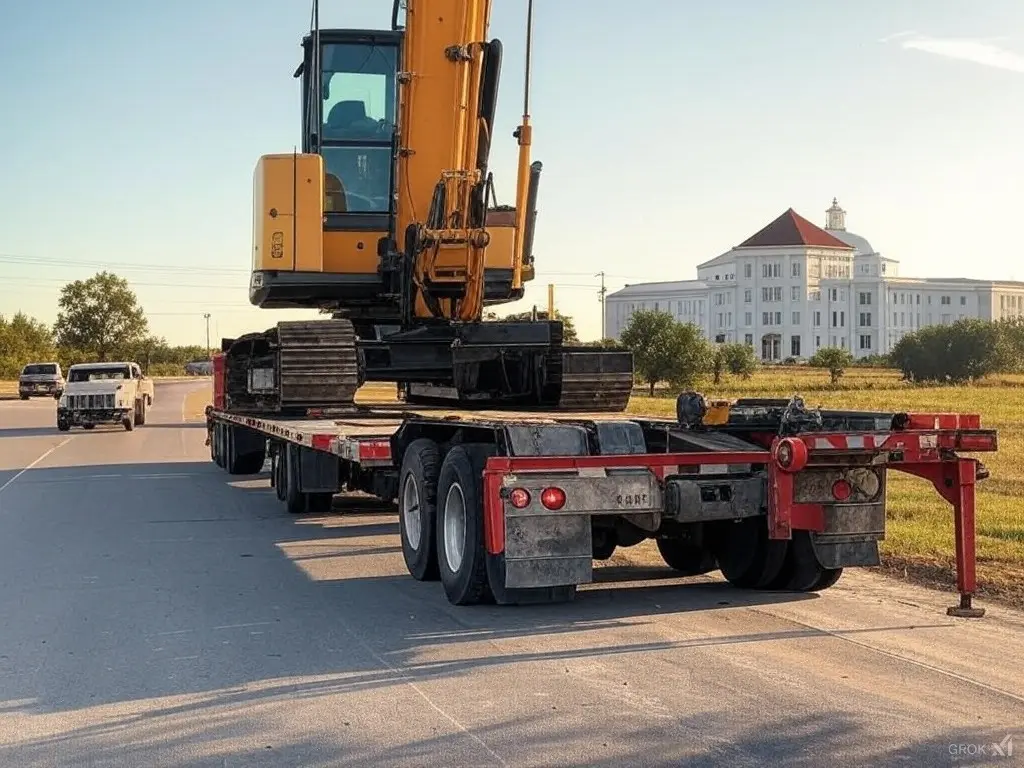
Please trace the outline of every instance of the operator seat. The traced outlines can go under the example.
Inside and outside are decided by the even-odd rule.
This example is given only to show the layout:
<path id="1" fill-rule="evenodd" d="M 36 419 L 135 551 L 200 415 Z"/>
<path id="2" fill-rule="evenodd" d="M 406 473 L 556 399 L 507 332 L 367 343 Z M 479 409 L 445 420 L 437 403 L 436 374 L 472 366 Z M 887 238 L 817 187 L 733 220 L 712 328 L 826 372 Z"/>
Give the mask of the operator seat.
<path id="1" fill-rule="evenodd" d="M 363 138 L 372 138 L 378 130 L 378 122 L 366 116 L 365 102 L 356 100 L 348 100 L 339 102 L 332 107 L 328 115 L 324 128 L 324 139 L 342 139 L 353 140 Z"/>

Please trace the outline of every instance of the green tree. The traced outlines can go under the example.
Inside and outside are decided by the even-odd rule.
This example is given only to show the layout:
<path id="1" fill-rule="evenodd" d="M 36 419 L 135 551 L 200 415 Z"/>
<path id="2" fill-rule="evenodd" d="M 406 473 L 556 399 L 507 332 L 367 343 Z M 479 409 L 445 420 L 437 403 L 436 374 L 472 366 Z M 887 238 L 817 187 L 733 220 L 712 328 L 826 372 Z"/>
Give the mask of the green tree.
<path id="1" fill-rule="evenodd" d="M 19 311 L 10 320 L 0 315 L 0 378 L 16 378 L 26 363 L 52 361 L 57 358 L 52 332 L 46 324 Z"/>
<path id="2" fill-rule="evenodd" d="M 1020 358 L 1013 324 L 1003 324 L 968 317 L 947 326 L 941 325 L 928 326 L 905 336 L 895 345 L 890 357 L 906 380 L 918 382 L 967 383 L 1001 371 L 1011 371 L 1018 367 Z"/>
<path id="3" fill-rule="evenodd" d="M 580 342 L 572 316 L 565 315 L 556 309 L 554 319 L 562 322 L 563 326 L 563 342 L 572 344 Z M 533 310 L 529 311 L 510 314 L 500 319 L 511 321 L 530 321 L 534 319 L 534 315 Z M 547 320 L 547 311 L 538 311 L 536 314 L 536 320 L 541 321 Z"/>
<path id="4" fill-rule="evenodd" d="M 74 349 L 103 361 L 118 356 L 123 349 L 127 353 L 147 337 L 148 323 L 135 295 L 125 279 L 109 272 L 103 271 L 86 280 L 75 281 L 62 287 L 58 303 L 58 316 L 55 329 L 58 344 L 62 347 Z"/>
<path id="5" fill-rule="evenodd" d="M 652 397 L 657 383 L 664 382 L 681 387 L 692 386 L 699 375 L 708 370 L 712 360 L 713 353 L 708 342 L 695 325 L 677 323 L 671 314 L 661 311 L 640 310 L 634 313 L 621 335 L 622 343 L 633 352 L 635 372 L 648 383 Z"/>
<path id="6" fill-rule="evenodd" d="M 728 343 L 720 346 L 719 350 L 722 355 L 725 369 L 731 374 L 748 380 L 757 369 L 758 362 L 752 347 L 746 344 L 736 343 Z"/>
<path id="7" fill-rule="evenodd" d="M 844 372 L 853 362 L 853 357 L 849 350 L 837 347 L 821 347 L 808 361 L 812 367 L 829 369 L 831 381 L 833 385 L 837 384 Z"/>

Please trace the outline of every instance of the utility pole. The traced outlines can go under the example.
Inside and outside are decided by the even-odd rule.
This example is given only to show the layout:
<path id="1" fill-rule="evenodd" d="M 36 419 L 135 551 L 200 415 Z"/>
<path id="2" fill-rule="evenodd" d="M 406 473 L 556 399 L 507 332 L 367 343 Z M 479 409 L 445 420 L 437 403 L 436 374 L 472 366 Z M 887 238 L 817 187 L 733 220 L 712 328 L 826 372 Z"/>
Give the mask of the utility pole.
<path id="1" fill-rule="evenodd" d="M 554 284 L 548 284 L 548 320 L 554 320 L 555 318 Z"/>
<path id="2" fill-rule="evenodd" d="M 211 358 L 210 357 L 210 323 L 211 313 L 204 313 L 204 317 L 206 324 L 206 341 L 207 359 Z"/>
<path id="3" fill-rule="evenodd" d="M 601 310 L 601 340 L 603 341 L 607 336 L 606 321 L 605 302 L 605 298 L 607 291 L 605 284 L 605 272 L 601 271 L 594 276 L 601 278 L 601 283 L 599 291 L 599 299 Z"/>

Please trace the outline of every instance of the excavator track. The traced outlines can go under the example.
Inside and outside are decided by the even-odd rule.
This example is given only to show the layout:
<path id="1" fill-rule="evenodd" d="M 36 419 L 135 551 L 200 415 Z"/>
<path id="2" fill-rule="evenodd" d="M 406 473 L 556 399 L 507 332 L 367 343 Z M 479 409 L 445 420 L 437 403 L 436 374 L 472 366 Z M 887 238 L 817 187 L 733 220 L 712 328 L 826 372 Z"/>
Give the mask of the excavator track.
<path id="1" fill-rule="evenodd" d="M 548 386 L 544 406 L 559 411 L 620 412 L 627 408 L 634 383 L 632 353 L 627 351 L 580 348 L 567 349 L 563 347 L 547 356 Z"/>
<path id="2" fill-rule="evenodd" d="M 281 410 L 309 408 L 335 408 L 353 406 L 357 389 L 361 386 L 355 329 L 347 318 L 309 321 L 282 321 L 276 325 L 277 347 L 278 384 Z"/>

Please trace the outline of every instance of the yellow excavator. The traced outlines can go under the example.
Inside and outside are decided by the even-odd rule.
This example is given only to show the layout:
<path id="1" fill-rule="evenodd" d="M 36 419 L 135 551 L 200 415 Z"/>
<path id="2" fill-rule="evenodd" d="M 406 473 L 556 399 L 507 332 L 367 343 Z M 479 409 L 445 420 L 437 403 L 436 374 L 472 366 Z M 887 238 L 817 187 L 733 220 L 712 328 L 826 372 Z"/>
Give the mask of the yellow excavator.
<path id="1" fill-rule="evenodd" d="M 397 382 L 407 402 L 495 408 L 511 407 L 582 411 L 624 411 L 634 383 L 631 352 L 565 345 L 561 321 L 483 321 L 485 307 L 519 300 L 534 274 L 533 244 L 541 163 L 531 161 L 529 94 L 533 7 L 528 0 L 523 119 L 514 134 L 519 148 L 515 206 L 497 206 L 489 160 L 493 139 L 502 51 L 500 40 L 487 40 L 492 0 L 394 0 L 390 30 L 320 29 L 318 1 L 313 0 L 311 31 L 303 40 L 303 61 L 294 74 L 302 83 L 302 152 L 261 156 L 254 172 L 253 246 L 250 302 L 262 308 L 314 308 L 331 317 L 309 321 L 282 321 L 269 330 L 223 341 L 227 407 L 257 413 L 296 413 L 352 406 L 357 389 L 366 381 Z"/>

